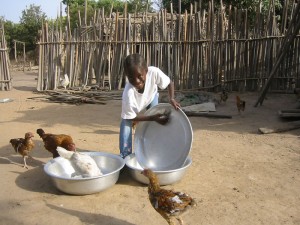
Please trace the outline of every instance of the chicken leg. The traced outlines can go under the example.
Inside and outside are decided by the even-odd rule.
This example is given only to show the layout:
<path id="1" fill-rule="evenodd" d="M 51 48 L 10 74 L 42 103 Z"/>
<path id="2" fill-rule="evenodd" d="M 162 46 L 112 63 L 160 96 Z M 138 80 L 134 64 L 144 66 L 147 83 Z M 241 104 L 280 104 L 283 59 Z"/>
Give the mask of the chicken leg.
<path id="1" fill-rule="evenodd" d="M 184 223 L 181 217 L 177 217 L 176 219 L 177 219 L 180 225 L 184 225 Z"/>
<path id="2" fill-rule="evenodd" d="M 26 162 L 26 158 L 28 158 L 28 156 L 25 156 L 23 157 L 24 165 L 23 167 L 27 169 L 28 169 L 27 163 Z"/>
<path id="3" fill-rule="evenodd" d="M 160 215 L 167 221 L 169 225 L 175 225 L 173 221 L 172 222 L 172 218 L 163 212 L 162 212 L 158 210 L 157 210 Z"/>

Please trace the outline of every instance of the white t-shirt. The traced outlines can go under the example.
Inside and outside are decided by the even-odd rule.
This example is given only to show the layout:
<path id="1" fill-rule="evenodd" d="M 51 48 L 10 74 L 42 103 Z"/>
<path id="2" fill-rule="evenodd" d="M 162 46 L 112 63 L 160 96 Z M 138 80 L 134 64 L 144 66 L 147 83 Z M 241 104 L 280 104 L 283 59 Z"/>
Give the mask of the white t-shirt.
<path id="1" fill-rule="evenodd" d="M 139 93 L 133 85 L 127 82 L 124 89 L 122 97 L 122 110 L 121 117 L 124 119 L 134 119 L 137 115 L 140 112 L 144 109 L 151 103 L 158 91 L 158 87 L 161 89 L 165 89 L 170 83 L 170 78 L 165 74 L 157 67 L 150 66 L 147 73 L 146 78 L 145 85 L 143 93 Z"/>

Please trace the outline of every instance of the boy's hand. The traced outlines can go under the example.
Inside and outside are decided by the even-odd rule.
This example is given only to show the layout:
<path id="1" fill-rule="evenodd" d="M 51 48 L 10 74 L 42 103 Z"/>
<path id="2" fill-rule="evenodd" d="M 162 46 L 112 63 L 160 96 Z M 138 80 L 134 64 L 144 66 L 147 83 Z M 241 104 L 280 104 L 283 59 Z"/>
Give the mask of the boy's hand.
<path id="1" fill-rule="evenodd" d="M 169 122 L 170 117 L 170 113 L 172 112 L 168 111 L 170 112 L 165 111 L 167 112 L 155 114 L 154 117 L 154 121 L 158 122 L 159 124 L 164 125 Z"/>
<path id="2" fill-rule="evenodd" d="M 176 110 L 177 110 L 181 107 L 179 103 L 173 98 L 171 100 L 170 98 L 170 103 L 175 109 Z"/>

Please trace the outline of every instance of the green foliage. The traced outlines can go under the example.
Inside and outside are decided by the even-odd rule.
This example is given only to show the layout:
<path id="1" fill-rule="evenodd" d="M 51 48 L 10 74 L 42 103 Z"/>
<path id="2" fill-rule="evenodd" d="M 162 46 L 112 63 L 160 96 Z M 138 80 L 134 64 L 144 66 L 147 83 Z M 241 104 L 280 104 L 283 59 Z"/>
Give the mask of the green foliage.
<path id="1" fill-rule="evenodd" d="M 122 0 L 97 0 L 99 1 L 93 0 L 87 0 L 87 23 L 89 26 L 89 22 L 93 20 L 94 12 L 100 9 L 101 11 L 103 8 L 107 17 L 111 10 L 112 7 L 112 12 L 119 12 L 122 14 L 124 11 L 126 2 Z M 69 7 L 69 11 L 71 27 L 72 30 L 77 27 L 79 24 L 83 25 L 81 21 L 84 21 L 85 5 L 85 0 L 63 0 L 62 2 Z M 132 13 L 136 11 L 138 12 L 142 12 L 146 11 L 148 0 L 127 0 L 127 11 Z M 148 7 L 148 11 L 154 11 L 150 4 Z M 80 14 L 80 19 L 79 17 Z"/>
<path id="2" fill-rule="evenodd" d="M 147 10 L 147 6 L 148 8 L 148 12 L 152 12 L 154 11 L 152 7 L 151 1 L 143 0 L 129 0 L 127 1 L 128 7 L 128 12 L 131 12 L 132 13 L 136 11 L 137 12 L 144 12 Z M 147 5 L 148 3 L 148 6 Z"/>
<path id="3" fill-rule="evenodd" d="M 0 16 L 0 26 L 1 28 L 3 23 L 4 26 L 5 38 L 7 45 L 7 47 L 10 47 L 10 43 L 12 40 L 13 35 L 14 31 L 14 23 L 8 20 L 7 20 L 2 16 Z"/>
<path id="4" fill-rule="evenodd" d="M 28 8 L 22 11 L 22 15 L 20 19 L 21 30 L 20 32 L 22 35 L 18 40 L 26 43 L 26 49 L 30 50 L 34 50 L 36 48 L 36 44 L 38 35 L 38 32 L 42 27 L 43 22 L 46 20 L 46 14 L 42 11 L 40 6 L 37 6 L 33 4 L 31 4 Z"/>
<path id="5" fill-rule="evenodd" d="M 10 21 L 6 20 L 4 20 L 4 25 L 5 35 L 7 46 L 8 48 L 13 49 L 14 47 L 13 39 L 14 40 L 20 40 L 20 35 L 22 32 L 22 26 L 20 24 L 16 24 Z"/>
<path id="6" fill-rule="evenodd" d="M 1 20 L 0 18 L 0 23 L 4 22 L 4 24 L 5 38 L 8 46 L 10 45 L 10 41 L 11 42 L 15 32 L 14 25 L 14 23 L 10 21 L 5 21 L 3 17 Z"/>
<path id="7" fill-rule="evenodd" d="M 236 7 L 242 9 L 247 9 L 250 14 L 254 14 L 256 9 L 259 4 L 260 1 L 261 3 L 262 12 L 267 12 L 271 3 L 271 1 L 267 0 L 222 0 L 223 4 L 228 7 L 231 5 L 232 7 Z M 201 2 L 202 7 L 207 9 L 209 2 L 212 2 L 209 0 L 196 1 L 190 0 L 181 0 L 181 13 L 184 13 L 185 10 L 190 11 L 190 4 L 195 4 L 193 3 L 197 2 L 199 6 L 199 2 Z M 174 12 L 178 12 L 178 4 L 179 0 L 162 0 L 162 6 L 168 10 L 170 13 L 170 4 L 172 1 L 173 5 L 173 10 Z M 278 12 L 282 7 L 283 1 L 281 0 L 274 0 L 275 4 L 275 8 Z M 215 7 L 217 10 L 219 7 L 220 1 L 214 1 Z"/>
<path id="8" fill-rule="evenodd" d="M 79 26 L 81 23 L 82 20 L 84 23 L 85 9 L 84 5 L 71 5 L 70 7 L 69 5 L 69 9 L 70 19 L 71 27 L 72 29 Z M 94 17 L 94 11 L 92 6 L 90 5 L 88 5 L 87 10 L 87 21 L 88 25 L 90 20 L 91 22 L 93 15 Z M 82 25 L 84 25 L 83 23 Z"/>
<path id="9" fill-rule="evenodd" d="M 11 50 L 11 56 L 14 49 L 14 40 L 25 42 L 26 48 L 26 52 L 35 50 L 37 41 L 38 33 L 41 28 L 43 23 L 46 19 L 46 13 L 42 12 L 41 7 L 31 4 L 30 6 L 22 11 L 22 14 L 20 19 L 20 23 L 14 23 L 8 20 L 4 20 L 5 35 L 6 37 L 7 45 Z"/>
<path id="10" fill-rule="evenodd" d="M 148 10 L 152 11 L 151 2 L 150 0 L 129 0 L 125 1 L 121 0 L 87 0 L 88 6 L 94 9 L 95 10 L 104 8 L 106 13 L 109 13 L 112 5 L 113 5 L 113 12 L 123 12 L 124 10 L 125 3 L 127 2 L 127 6 L 128 12 L 134 12 L 137 8 L 137 11 L 142 12 L 146 10 L 147 6 L 149 3 Z M 62 3 L 71 8 L 76 9 L 80 9 L 84 8 L 85 2 L 85 0 L 63 0 Z"/>
<path id="11" fill-rule="evenodd" d="M 273 12 L 274 9 L 277 16 L 279 20 L 282 13 L 281 11 L 282 9 L 282 2 L 279 1 L 281 0 L 274 0 L 274 5 L 272 5 L 272 1 L 266 0 L 225 0 L 224 3 L 227 7 L 230 5 L 237 8 L 242 9 L 247 9 L 250 23 L 250 26 L 255 26 L 255 23 L 257 14 L 257 10 L 260 9 L 261 13 L 265 14 L 269 12 L 270 8 Z"/>
<path id="12" fill-rule="evenodd" d="M 162 0 L 162 4 L 164 8 L 166 8 L 168 12 L 171 12 L 171 2 L 173 7 L 173 12 L 176 13 L 180 12 L 179 11 L 179 1 L 177 0 Z M 194 2 L 195 1 L 185 0 L 181 0 L 181 13 L 184 13 L 186 9 L 188 12 L 190 9 L 190 4 Z"/>
<path id="13" fill-rule="evenodd" d="M 47 20 L 48 26 L 48 27 L 51 31 L 52 28 L 54 28 L 58 30 L 60 28 L 64 28 L 66 26 L 67 22 L 67 18 L 65 17 L 60 17 L 56 19 Z"/>
<path id="14" fill-rule="evenodd" d="M 113 12 L 122 12 L 124 9 L 124 2 L 117 0 L 104 0 L 102 1 L 98 1 L 97 6 L 96 4 L 96 8 L 101 9 L 103 8 L 107 15 L 110 11 L 112 6 L 113 6 Z"/>
<path id="15" fill-rule="evenodd" d="M 65 5 L 70 5 L 68 6 L 75 5 L 82 5 L 82 7 L 85 3 L 85 0 L 64 0 L 61 2 Z"/>
<path id="16" fill-rule="evenodd" d="M 241 9 L 246 9 L 250 12 L 254 12 L 259 5 L 260 4 L 262 11 L 263 12 L 267 12 L 269 8 L 272 1 L 266 0 L 225 0 L 224 3 L 224 4 L 228 5 L 232 5 L 234 7 L 243 8 Z M 282 8 L 282 4 L 280 0 L 274 0 L 274 4 L 275 9 L 279 9 Z"/>

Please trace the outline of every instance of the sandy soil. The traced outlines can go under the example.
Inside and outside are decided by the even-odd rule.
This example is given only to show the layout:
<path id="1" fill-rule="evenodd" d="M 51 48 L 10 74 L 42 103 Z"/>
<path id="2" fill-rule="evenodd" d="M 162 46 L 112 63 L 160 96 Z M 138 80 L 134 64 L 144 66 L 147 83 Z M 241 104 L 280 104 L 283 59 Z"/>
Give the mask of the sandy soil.
<path id="1" fill-rule="evenodd" d="M 183 218 L 188 225 L 229 225 L 236 224 L 251 225 L 255 224 L 276 225 L 300 224 L 300 129 L 283 133 L 263 135 L 257 133 L 258 127 L 272 127 L 283 123 L 278 116 L 278 110 L 299 107 L 294 95 L 270 94 L 261 107 L 252 107 L 258 98 L 258 93 L 245 93 L 240 96 L 247 101 L 246 111 L 242 116 L 238 115 L 234 99 L 235 95 L 231 94 L 226 104 L 217 105 L 217 112 L 233 115 L 233 119 L 220 119 L 200 117 L 191 117 L 190 120 L 193 127 L 194 137 L 191 155 L 193 162 L 183 179 L 177 183 L 165 187 L 186 192 L 195 198 L 199 205 Z M 31 154 L 35 160 L 28 161 L 29 169 L 24 169 L 22 157 L 14 152 L 9 143 L 10 138 L 21 137 L 28 131 L 35 132 L 40 126 L 48 132 L 71 134 L 76 142 L 79 150 L 102 151 L 118 154 L 118 137 L 121 105 L 120 101 L 109 101 L 107 105 L 93 105 L 89 104 L 75 105 L 47 102 L 40 99 L 26 99 L 40 95 L 34 94 L 36 73 L 32 72 L 12 72 L 14 90 L 0 92 L 0 98 L 11 98 L 15 101 L 0 104 L 0 165 L 2 185 L 0 193 L 0 224 L 59 224 L 148 225 L 162 225 L 166 223 L 162 218 L 150 205 L 147 198 L 147 187 L 133 180 L 126 170 L 122 173 L 116 185 L 100 193 L 83 196 L 71 196 L 57 190 L 43 170 L 43 166 L 52 156 L 45 150 L 39 136 L 34 137 L 36 147 Z"/>

